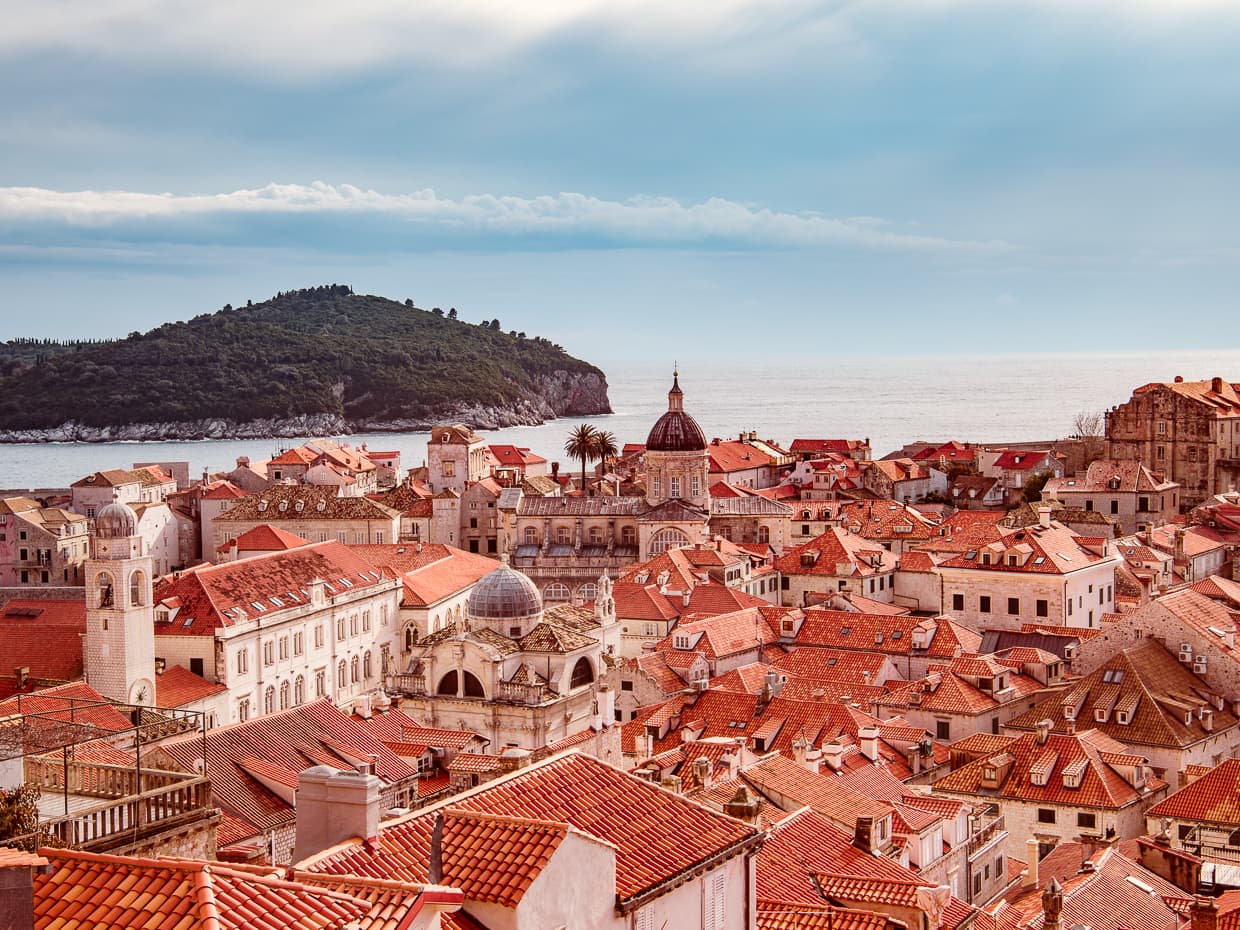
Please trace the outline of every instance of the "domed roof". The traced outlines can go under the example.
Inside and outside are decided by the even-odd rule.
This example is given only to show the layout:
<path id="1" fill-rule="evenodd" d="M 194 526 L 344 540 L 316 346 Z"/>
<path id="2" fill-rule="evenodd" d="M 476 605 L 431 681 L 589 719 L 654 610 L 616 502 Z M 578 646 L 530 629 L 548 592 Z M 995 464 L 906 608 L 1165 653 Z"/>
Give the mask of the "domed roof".
<path id="1" fill-rule="evenodd" d="M 100 509 L 95 518 L 95 537 L 100 538 L 123 538 L 137 535 L 137 517 L 133 510 L 125 504 L 115 501 Z"/>
<path id="2" fill-rule="evenodd" d="M 683 392 L 678 385 L 678 373 L 674 373 L 673 387 L 669 392 L 668 411 L 657 420 L 646 439 L 646 451 L 671 452 L 704 451 L 707 447 L 705 436 L 701 428 L 694 418 L 683 411 Z"/>
<path id="3" fill-rule="evenodd" d="M 526 575 L 503 564 L 480 580 L 469 595 L 467 613 L 473 619 L 521 619 L 539 615 L 542 611 L 542 600 L 539 592 L 533 581 Z"/>

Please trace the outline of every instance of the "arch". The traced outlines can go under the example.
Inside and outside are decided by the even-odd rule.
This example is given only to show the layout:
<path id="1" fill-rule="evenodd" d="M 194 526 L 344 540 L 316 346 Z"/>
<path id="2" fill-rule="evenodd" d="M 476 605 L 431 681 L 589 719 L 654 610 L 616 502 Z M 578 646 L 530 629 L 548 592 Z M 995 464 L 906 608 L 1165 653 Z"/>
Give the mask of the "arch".
<path id="1" fill-rule="evenodd" d="M 570 688 L 578 688 L 592 683 L 594 679 L 594 672 L 589 659 L 583 656 L 577 660 L 573 667 L 570 680 Z"/>
<path id="2" fill-rule="evenodd" d="M 294 687 L 294 705 L 299 706 L 305 702 L 305 681 L 304 677 L 299 675 L 295 680 Z"/>
<path id="3" fill-rule="evenodd" d="M 571 596 L 571 591 L 567 585 L 560 582 L 552 582 L 545 587 L 543 596 L 545 602 L 562 602 L 570 600 Z"/>
<path id="4" fill-rule="evenodd" d="M 583 601 L 592 601 L 596 599 L 598 594 L 598 585 L 593 582 L 588 582 L 580 585 L 577 590 L 577 596 Z"/>
<path id="5" fill-rule="evenodd" d="M 464 696 L 468 697 L 485 698 L 485 692 L 481 681 L 469 671 L 462 671 L 464 683 Z"/>
<path id="6" fill-rule="evenodd" d="M 264 713 L 267 714 L 273 713 L 275 709 L 275 690 L 274 686 L 269 686 L 265 689 L 264 696 Z"/>
<path id="7" fill-rule="evenodd" d="M 145 593 L 146 583 L 145 574 L 140 570 L 136 570 L 131 573 L 129 581 L 129 607 L 144 606 L 146 600 Z"/>
<path id="8" fill-rule="evenodd" d="M 454 670 L 447 673 L 441 678 L 436 690 L 436 695 L 455 696 L 458 691 L 458 672 Z"/>
<path id="9" fill-rule="evenodd" d="M 667 527 L 656 532 L 651 538 L 648 556 L 659 555 L 670 549 L 689 545 L 690 541 L 686 534 L 674 527 Z"/>
<path id="10" fill-rule="evenodd" d="M 415 625 L 411 624 L 405 627 L 404 638 L 404 652 L 411 652 L 417 639 L 417 633 Z"/>
<path id="11" fill-rule="evenodd" d="M 102 572 L 97 576 L 98 592 L 98 601 L 97 606 L 101 608 L 114 607 L 114 592 L 112 576 L 107 572 Z"/>
<path id="12" fill-rule="evenodd" d="M 290 703 L 290 683 L 286 680 L 281 683 L 279 693 L 279 706 L 281 710 L 289 709 Z"/>

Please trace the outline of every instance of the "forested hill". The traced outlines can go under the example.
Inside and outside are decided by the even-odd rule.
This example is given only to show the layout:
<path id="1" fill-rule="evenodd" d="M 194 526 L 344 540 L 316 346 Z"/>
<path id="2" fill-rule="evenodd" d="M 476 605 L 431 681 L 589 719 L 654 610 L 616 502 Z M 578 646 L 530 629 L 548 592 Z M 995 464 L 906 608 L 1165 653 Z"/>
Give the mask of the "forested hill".
<path id="1" fill-rule="evenodd" d="M 218 419 L 236 423 L 325 415 L 344 420 L 350 428 L 398 428 L 470 407 L 526 412 L 514 422 L 538 421 L 539 415 L 609 413 L 604 375 L 598 368 L 571 356 L 547 339 L 501 330 L 498 319 L 475 324 L 456 319 L 456 311 L 426 310 L 380 297 L 356 295 L 345 285 L 329 285 L 280 294 L 272 299 L 164 325 L 111 342 L 41 345 L 19 340 L 0 346 L 0 432 L 46 430 L 69 422 L 91 428 Z"/>

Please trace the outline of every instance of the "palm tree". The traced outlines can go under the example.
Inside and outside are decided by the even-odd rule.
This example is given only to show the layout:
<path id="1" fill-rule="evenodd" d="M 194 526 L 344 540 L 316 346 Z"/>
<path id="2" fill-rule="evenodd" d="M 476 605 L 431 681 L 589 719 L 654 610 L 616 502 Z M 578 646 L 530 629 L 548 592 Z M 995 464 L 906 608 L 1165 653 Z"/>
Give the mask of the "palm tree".
<path id="1" fill-rule="evenodd" d="M 619 450 L 614 433 L 607 431 L 597 431 L 595 437 L 595 452 L 597 457 L 602 463 L 604 471 L 606 471 L 608 460 L 613 460 L 619 456 Z"/>
<path id="2" fill-rule="evenodd" d="M 585 495 L 587 462 L 598 458 L 596 448 L 597 430 L 589 424 L 583 423 L 575 427 L 569 434 L 564 446 L 565 453 L 571 458 L 580 459 L 582 464 L 582 480 L 581 487 L 583 496 Z"/>

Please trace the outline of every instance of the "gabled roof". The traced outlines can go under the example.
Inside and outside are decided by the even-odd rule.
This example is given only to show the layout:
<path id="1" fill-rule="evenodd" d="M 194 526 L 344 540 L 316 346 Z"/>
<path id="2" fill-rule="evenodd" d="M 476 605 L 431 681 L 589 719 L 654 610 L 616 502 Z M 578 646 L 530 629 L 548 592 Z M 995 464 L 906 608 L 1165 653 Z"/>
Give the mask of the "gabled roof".
<path id="1" fill-rule="evenodd" d="M 389 521 L 398 519 L 400 512 L 367 497 L 338 497 L 337 488 L 311 485 L 275 485 L 258 494 L 240 499 L 231 509 L 215 518 L 222 525 L 241 522 L 352 520 L 372 520 Z"/>
<path id="2" fill-rule="evenodd" d="M 220 547 L 221 551 L 232 549 L 239 551 L 254 551 L 258 552 L 281 551 L 302 547 L 311 544 L 308 540 L 270 524 L 263 524 L 250 529 Z"/>
<path id="3" fill-rule="evenodd" d="M 217 928 L 223 930 L 278 930 L 294 926 L 302 930 L 340 930 L 369 912 L 366 902 L 341 893 L 245 871 L 212 861 L 145 859 L 89 853 L 64 849 L 44 849 L 41 855 L 49 861 L 50 872 L 35 871 L 34 880 L 34 926 L 59 930 L 160 930 L 190 928 Z M 418 889 L 408 889 L 408 898 L 415 897 Z"/>
<path id="4" fill-rule="evenodd" d="M 803 576 L 866 576 L 895 570 L 897 558 L 881 546 L 840 527 L 831 527 L 821 535 L 789 550 L 775 560 L 774 566 L 782 575 Z"/>
<path id="5" fill-rule="evenodd" d="M 254 774 L 266 775 L 265 781 L 296 784 L 296 775 L 305 768 L 322 764 L 335 768 L 352 768 L 356 760 L 375 756 L 377 776 L 388 784 L 417 777 L 417 770 L 369 733 L 355 718 L 340 711 L 324 698 L 295 708 L 212 729 L 204 736 L 212 786 L 212 802 L 234 818 L 228 830 L 221 824 L 219 841 L 221 846 L 260 835 L 264 831 L 290 823 L 295 817 L 292 805 Z M 203 734 L 190 734 L 163 743 L 161 748 L 186 771 L 195 771 L 203 753 Z M 285 774 L 279 779 L 272 777 L 277 769 Z"/>
<path id="6" fill-rule="evenodd" d="M 1240 760 L 1227 759 L 1210 771 L 1149 809 L 1147 816 L 1162 817 L 1206 823 L 1232 830 L 1240 828 Z"/>
<path id="7" fill-rule="evenodd" d="M 179 665 L 173 665 L 165 668 L 156 680 L 156 704 L 161 707 L 177 708 L 228 690 L 226 686 L 218 682 L 213 683 Z"/>
<path id="8" fill-rule="evenodd" d="M 795 643 L 799 646 L 819 646 L 896 655 L 908 654 L 914 651 L 913 632 L 920 627 L 930 633 L 925 654 L 933 658 L 950 659 L 963 651 L 954 626 L 942 619 L 930 619 L 905 615 L 880 615 L 813 608 L 804 608 L 805 619 L 795 634 Z"/>
<path id="9" fill-rule="evenodd" d="M 403 607 L 426 607 L 465 590 L 497 567 L 495 560 L 446 545 L 432 543 L 428 544 L 384 545 L 369 545 L 351 546 L 351 550 L 367 562 L 381 568 L 401 580 L 403 588 Z"/>
<path id="10" fill-rule="evenodd" d="M 682 622 L 676 628 L 674 635 L 660 641 L 657 648 L 661 652 L 676 652 L 675 639 L 685 636 L 691 637 L 694 649 L 704 652 L 708 659 L 713 660 L 744 653 L 774 642 L 778 638 L 757 607 L 745 609 L 690 622 Z"/>
<path id="11" fill-rule="evenodd" d="M 758 763 L 743 770 L 739 776 L 756 791 L 788 810 L 807 806 L 846 829 L 852 829 L 858 817 L 869 816 L 876 818 L 892 815 L 894 810 L 890 803 L 872 798 L 847 786 L 834 778 L 811 771 L 804 766 L 777 754 L 771 754 Z"/>
<path id="12" fill-rule="evenodd" d="M 588 756 L 574 753 L 545 760 L 450 800 L 450 810 L 535 821 L 545 825 L 567 825 L 616 848 L 616 894 L 621 903 L 672 882 L 708 858 L 736 853 L 762 843 L 762 834 L 754 828 L 657 787 Z M 380 855 L 415 858 L 436 812 L 434 808 L 382 827 L 376 848 L 353 843 L 340 847 L 308 865 L 315 871 L 366 871 L 376 867 Z M 522 881 L 525 870 L 519 860 L 477 860 L 481 869 L 508 873 L 507 881 Z M 539 826 L 546 837 L 549 826 Z"/>

